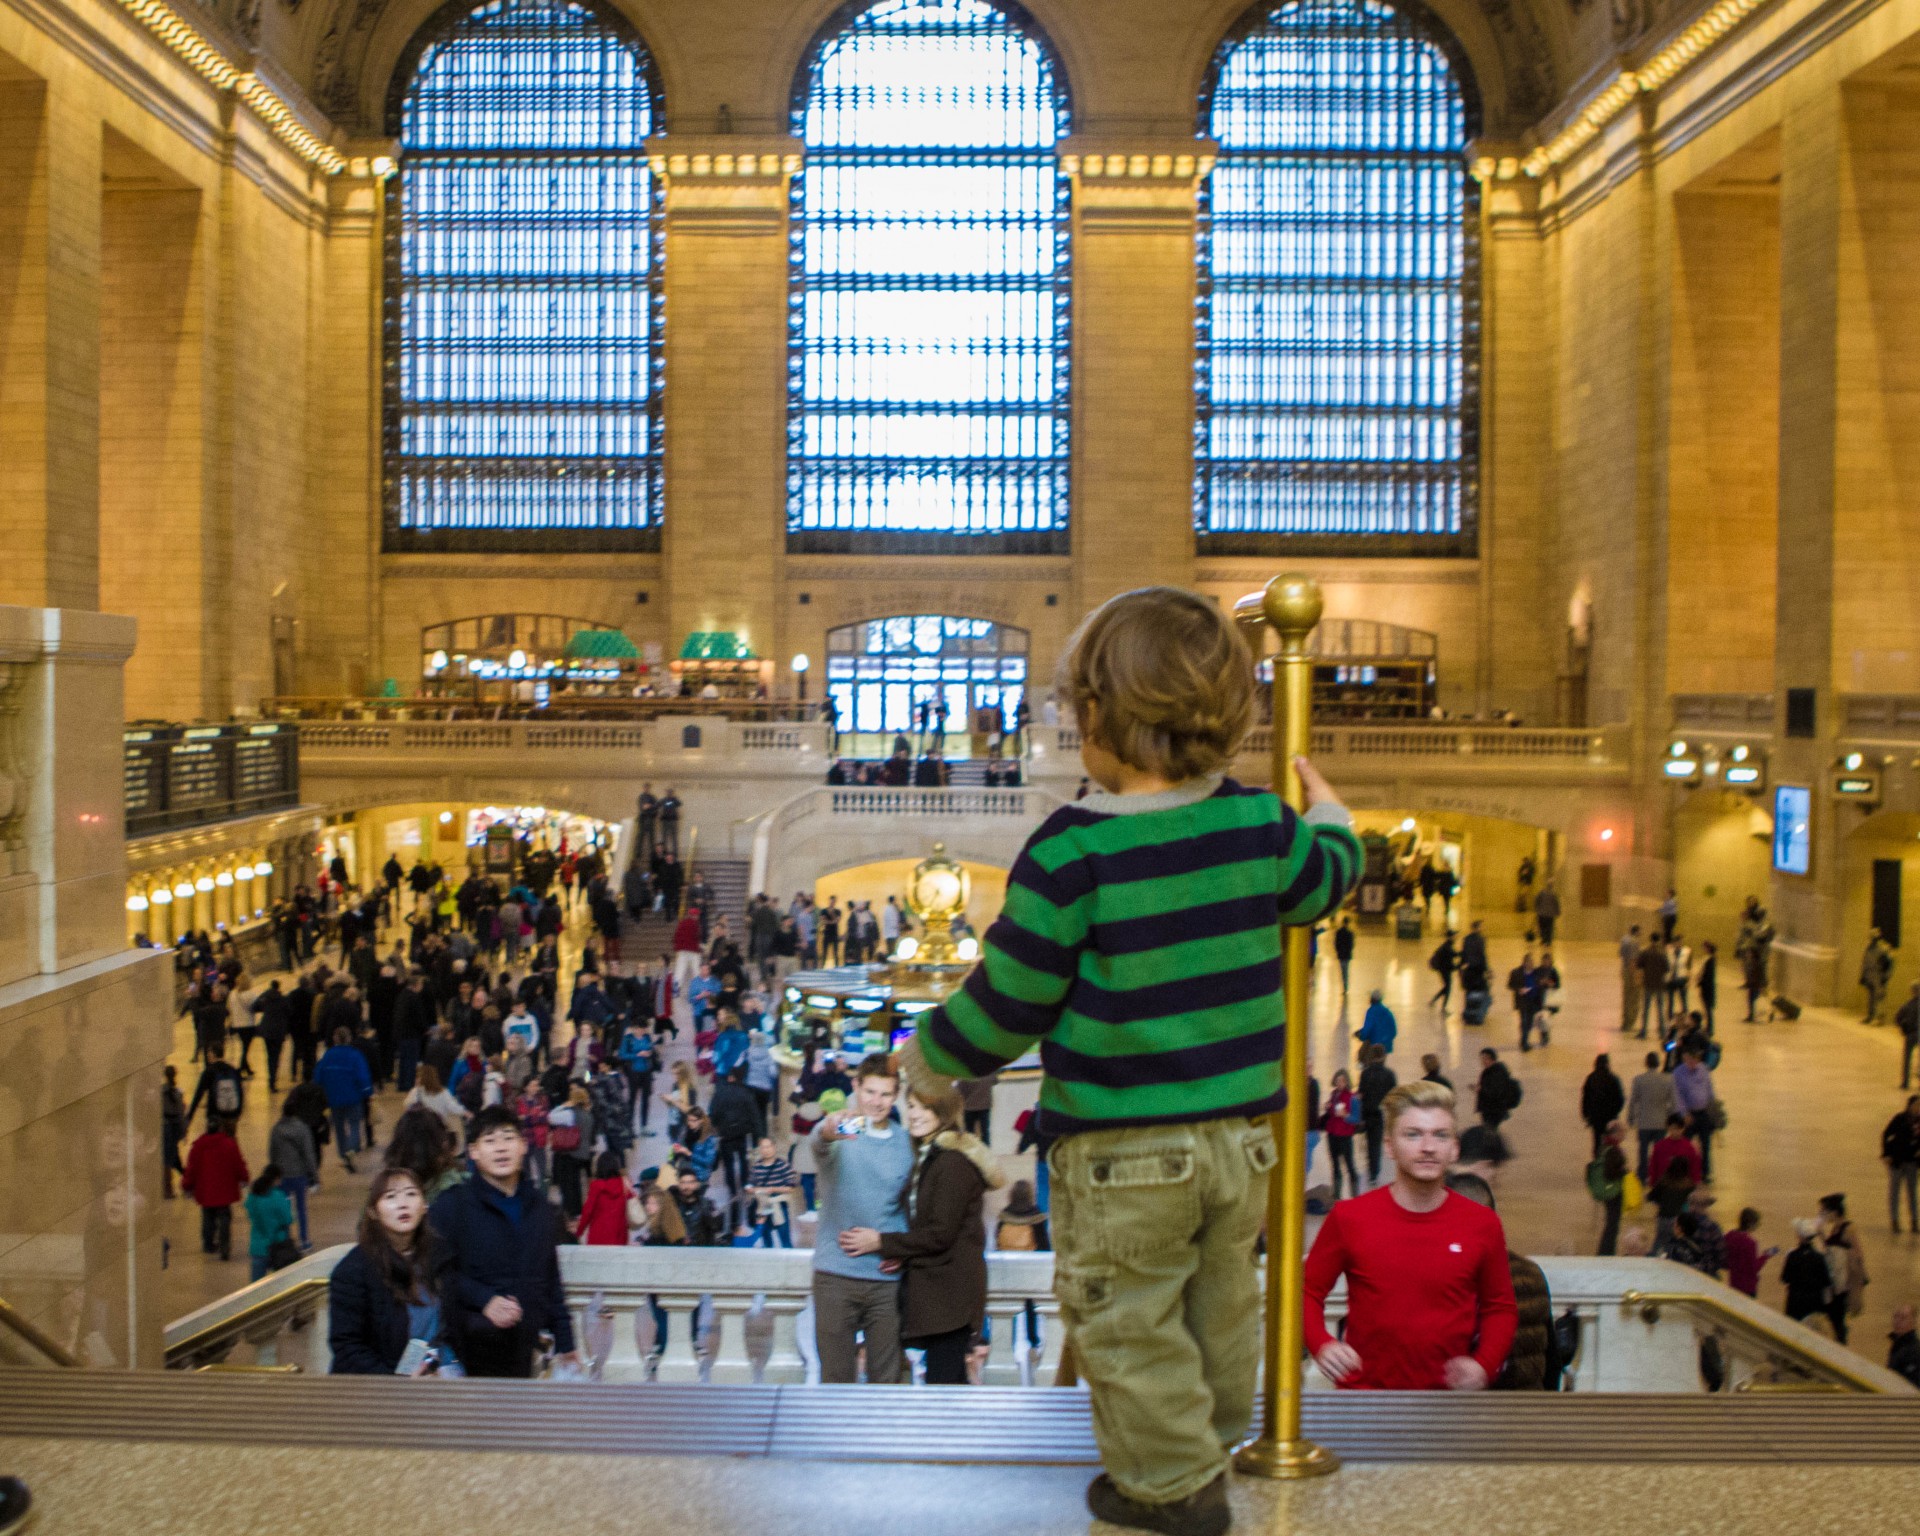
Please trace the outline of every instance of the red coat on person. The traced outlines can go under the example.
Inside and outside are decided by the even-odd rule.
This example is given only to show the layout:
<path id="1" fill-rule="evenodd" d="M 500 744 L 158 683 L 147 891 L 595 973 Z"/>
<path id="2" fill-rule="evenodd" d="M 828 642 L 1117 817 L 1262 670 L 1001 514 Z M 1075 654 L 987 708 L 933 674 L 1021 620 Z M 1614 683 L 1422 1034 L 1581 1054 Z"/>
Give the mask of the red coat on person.
<path id="1" fill-rule="evenodd" d="M 698 953 L 703 949 L 698 910 L 690 908 L 674 927 L 673 946 L 676 952 L 687 951 Z"/>
<path id="2" fill-rule="evenodd" d="M 581 1214 L 576 1225 L 576 1234 L 584 1245 L 625 1246 L 630 1238 L 627 1220 L 627 1186 L 622 1178 L 595 1179 L 589 1184 Z"/>
<path id="3" fill-rule="evenodd" d="M 250 1178 L 248 1166 L 235 1138 L 226 1131 L 209 1131 L 195 1140 L 188 1156 L 182 1179 L 182 1187 L 201 1207 L 220 1207 L 238 1203 L 243 1197 Z"/>

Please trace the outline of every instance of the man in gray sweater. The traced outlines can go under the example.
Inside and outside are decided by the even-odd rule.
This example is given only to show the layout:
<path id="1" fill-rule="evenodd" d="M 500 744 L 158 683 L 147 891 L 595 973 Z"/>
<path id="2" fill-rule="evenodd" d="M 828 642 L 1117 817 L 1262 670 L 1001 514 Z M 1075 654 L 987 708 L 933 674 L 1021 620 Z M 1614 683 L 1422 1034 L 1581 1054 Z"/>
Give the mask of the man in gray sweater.
<path id="1" fill-rule="evenodd" d="M 1679 1108 L 1673 1078 L 1662 1070 L 1660 1054 L 1649 1051 L 1645 1057 L 1645 1070 L 1632 1080 L 1626 1109 L 1627 1119 L 1638 1135 L 1639 1150 L 1637 1172 L 1643 1184 L 1647 1182 L 1651 1147 L 1664 1135 L 1667 1119 Z"/>
<path id="2" fill-rule="evenodd" d="M 811 1145 L 817 1166 L 820 1211 L 813 1251 L 813 1292 L 816 1340 L 823 1383 L 852 1383 L 858 1378 L 856 1335 L 865 1335 L 867 1381 L 894 1384 L 904 1378 L 899 1326 L 899 1274 L 885 1272 L 879 1255 L 847 1255 L 838 1244 L 839 1233 L 859 1226 L 885 1233 L 907 1230 L 906 1186 L 914 1164 L 914 1149 L 905 1129 L 890 1119 L 899 1086 L 889 1055 L 868 1055 L 856 1070 L 853 1108 L 828 1114 L 812 1134 Z"/>

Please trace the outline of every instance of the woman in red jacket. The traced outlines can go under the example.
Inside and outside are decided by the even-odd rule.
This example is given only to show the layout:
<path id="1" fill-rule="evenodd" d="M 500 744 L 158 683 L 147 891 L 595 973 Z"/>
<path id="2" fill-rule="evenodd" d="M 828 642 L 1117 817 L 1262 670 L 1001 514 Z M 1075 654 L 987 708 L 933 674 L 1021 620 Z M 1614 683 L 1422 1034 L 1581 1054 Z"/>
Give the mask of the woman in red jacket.
<path id="1" fill-rule="evenodd" d="M 193 1143 L 182 1178 L 182 1187 L 201 1208 L 201 1237 L 203 1254 L 217 1253 L 223 1261 L 231 1258 L 232 1206 L 241 1199 L 250 1180 L 248 1165 L 230 1129 L 231 1121 L 216 1118 L 212 1127 Z"/>
<path id="2" fill-rule="evenodd" d="M 619 1156 L 611 1152 L 603 1152 L 597 1157 L 580 1216 L 575 1227 L 576 1236 L 586 1245 L 623 1246 L 629 1242 L 628 1207 L 629 1194 Z"/>

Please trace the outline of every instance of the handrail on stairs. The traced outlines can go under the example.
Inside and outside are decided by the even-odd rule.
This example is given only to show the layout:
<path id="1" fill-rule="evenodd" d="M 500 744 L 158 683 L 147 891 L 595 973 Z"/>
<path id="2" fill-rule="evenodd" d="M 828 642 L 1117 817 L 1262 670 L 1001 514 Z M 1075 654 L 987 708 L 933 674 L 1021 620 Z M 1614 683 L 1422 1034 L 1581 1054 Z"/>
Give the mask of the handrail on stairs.
<path id="1" fill-rule="evenodd" d="M 4 1298 L 0 1298 L 0 1324 L 58 1366 L 70 1369 L 82 1368 L 82 1361 L 29 1320 Z"/>
<path id="2" fill-rule="evenodd" d="M 1657 1323 L 1661 1307 L 1674 1306 L 1711 1314 L 1716 1322 L 1786 1351 L 1793 1348 L 1793 1341 L 1772 1332 L 1722 1298 L 1709 1293 L 1626 1290 L 1620 1294 L 1622 1310 L 1638 1311 L 1644 1321 Z M 1840 1378 L 1856 1391 L 1879 1394 L 1887 1390 L 1880 1382 L 1837 1359 L 1821 1358 L 1817 1368 Z M 1770 1384 L 1746 1390 L 1827 1390 L 1830 1384 L 1811 1380 L 1806 1384 Z"/>

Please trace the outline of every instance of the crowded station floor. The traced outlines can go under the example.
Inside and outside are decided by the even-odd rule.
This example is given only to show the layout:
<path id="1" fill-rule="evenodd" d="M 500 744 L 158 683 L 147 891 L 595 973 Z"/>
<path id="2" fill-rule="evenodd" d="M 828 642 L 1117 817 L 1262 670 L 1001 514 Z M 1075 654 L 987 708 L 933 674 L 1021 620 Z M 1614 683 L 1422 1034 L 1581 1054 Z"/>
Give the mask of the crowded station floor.
<path id="1" fill-rule="evenodd" d="M 1723 987 L 1716 1032 L 1724 1053 L 1713 1078 L 1730 1120 L 1713 1147 L 1712 1215 L 1730 1231 L 1746 1205 L 1761 1211 L 1760 1247 L 1791 1248 L 1793 1218 L 1815 1216 L 1820 1197 L 1842 1191 L 1862 1236 L 1871 1281 L 1849 1342 L 1876 1363 L 1884 1359 L 1888 1321 L 1895 1306 L 1920 1299 L 1920 1236 L 1889 1231 L 1879 1135 L 1901 1105 L 1899 1034 L 1890 1025 L 1864 1026 L 1855 1012 L 1811 1007 L 1795 1021 L 1742 1022 L 1744 999 Z M 1421 1056 L 1435 1053 L 1469 1111 L 1482 1048 L 1493 1047 L 1524 1088 L 1523 1100 L 1502 1130 L 1513 1156 L 1494 1181 L 1511 1246 L 1535 1255 L 1593 1254 L 1602 1217 L 1585 1184 L 1590 1138 L 1579 1114 L 1581 1084 L 1603 1051 L 1627 1084 L 1653 1044 L 1621 1031 L 1619 962 L 1609 944 L 1573 943 L 1556 947 L 1565 995 L 1548 1044 L 1521 1055 L 1512 1008 L 1500 994 L 1484 1027 L 1462 1023 L 1458 991 L 1446 1016 L 1429 1003 L 1436 979 L 1425 967 L 1434 939 L 1398 941 L 1369 933 L 1360 937 L 1345 998 L 1330 947 L 1323 942 L 1314 978 L 1310 1047 L 1313 1070 L 1324 1087 L 1339 1067 L 1357 1072 L 1355 1038 L 1373 988 L 1381 989 L 1400 1031 L 1388 1064 L 1403 1081 L 1422 1075 Z M 200 1253 L 197 1212 L 189 1199 L 166 1205 L 170 1251 L 164 1291 L 167 1317 L 177 1318 L 246 1284 L 244 1220 L 236 1218 L 235 1258 L 227 1263 Z M 314 1246 L 351 1241 L 375 1158 L 359 1158 L 360 1174 L 348 1174 L 328 1148 L 321 1187 L 310 1199 Z M 1016 1154 L 1015 1120 L 1035 1099 L 1032 1082 L 1006 1082 L 995 1093 L 991 1142 L 1010 1179 L 1032 1176 L 1032 1153 Z M 268 1094 L 257 1048 L 238 1140 L 251 1165 L 258 1169 L 280 1100 Z M 648 1134 L 632 1151 L 634 1172 L 667 1157 L 664 1106 L 656 1103 Z M 180 1019 L 172 1059 L 189 1096 L 196 1080 L 190 1018 Z M 1522 940 L 1495 935 L 1489 948 L 1497 979 L 1520 958 Z M 398 1117 L 400 1097 L 388 1090 L 374 1101 L 379 1145 Z M 1778 1307 L 1782 1298 L 1777 1259 L 1763 1270 L 1759 1299 Z M 569 988 L 580 950 L 577 926 L 563 949 L 562 985 Z M 667 1049 L 666 1062 L 692 1058 L 692 1031 L 685 1027 Z M 1625 1234 L 1654 1225 L 1651 1202 L 1626 1219 Z M 1323 1144 L 1308 1183 L 1327 1183 L 1331 1169 Z M 988 1230 L 1004 1190 L 989 1195 Z M 806 1247 L 812 1224 L 804 1221 L 794 1237 Z M 1356 1141 L 1356 1158 L 1366 1174 L 1365 1144 Z"/>

